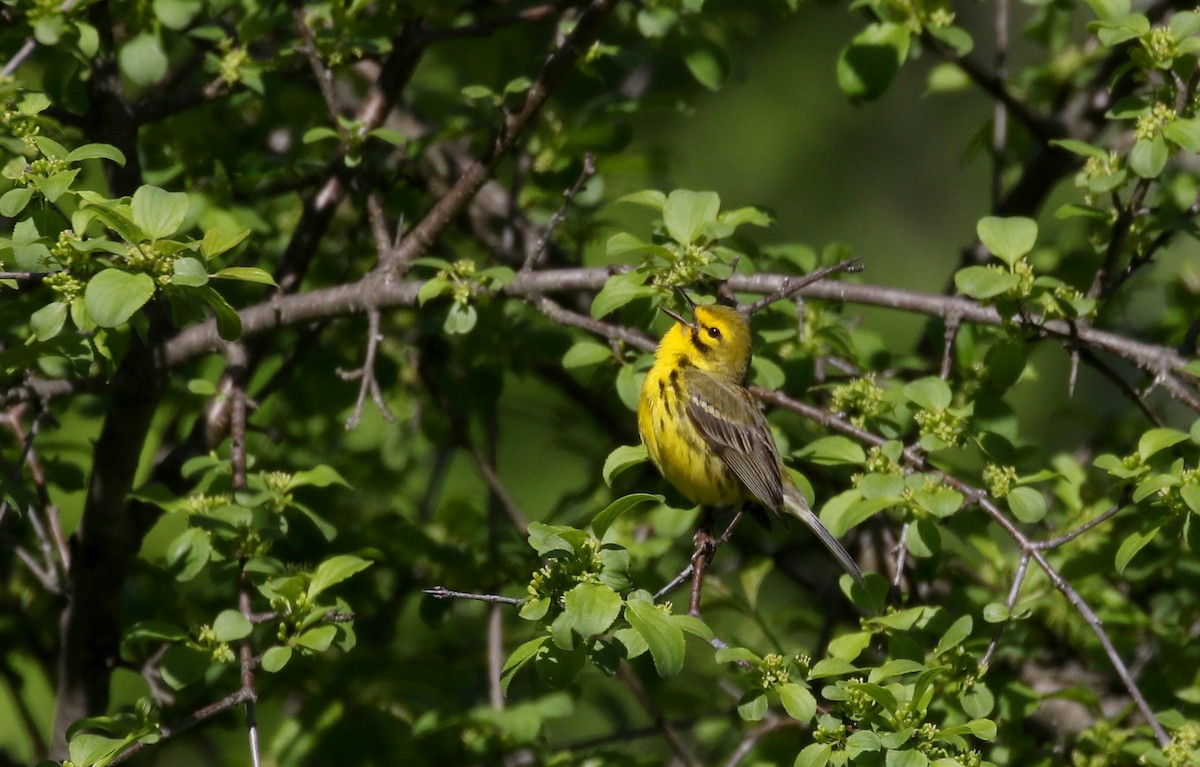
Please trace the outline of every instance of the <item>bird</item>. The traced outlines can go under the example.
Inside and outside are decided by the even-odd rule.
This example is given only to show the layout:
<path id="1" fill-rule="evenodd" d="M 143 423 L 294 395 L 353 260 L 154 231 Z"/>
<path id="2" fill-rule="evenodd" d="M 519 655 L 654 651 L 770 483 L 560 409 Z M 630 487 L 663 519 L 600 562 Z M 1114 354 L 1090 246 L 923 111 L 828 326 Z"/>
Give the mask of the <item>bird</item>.
<path id="1" fill-rule="evenodd" d="M 694 319 L 690 321 L 664 306 L 661 310 L 675 321 L 659 342 L 653 364 L 645 377 L 638 404 L 638 430 L 651 460 L 663 477 L 691 502 L 710 507 L 758 503 L 784 522 L 786 512 L 804 522 L 858 584 L 863 585 L 863 575 L 853 558 L 817 517 L 786 472 L 766 420 L 749 391 L 742 385 L 751 360 L 751 334 L 748 316 L 734 308 L 721 305 L 696 305 L 683 293 Z"/>

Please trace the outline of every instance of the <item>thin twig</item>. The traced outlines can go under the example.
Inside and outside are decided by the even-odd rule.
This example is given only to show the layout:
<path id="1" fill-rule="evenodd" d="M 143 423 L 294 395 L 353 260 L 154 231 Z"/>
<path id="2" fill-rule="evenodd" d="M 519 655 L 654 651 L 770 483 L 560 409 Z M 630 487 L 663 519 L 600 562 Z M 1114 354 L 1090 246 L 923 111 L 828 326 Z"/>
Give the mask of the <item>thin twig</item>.
<path id="1" fill-rule="evenodd" d="M 551 16 L 559 10 L 562 4 L 558 3 L 547 3 L 528 8 L 506 15 L 459 26 L 441 29 L 430 29 L 425 33 L 427 42 L 432 43 L 449 39 L 478 36 L 487 36 L 498 30 L 508 26 L 542 20 Z"/>
<path id="2" fill-rule="evenodd" d="M 526 259 L 521 271 L 528 271 L 540 265 L 550 242 L 551 235 L 565 217 L 566 210 L 587 183 L 596 172 L 594 156 L 591 152 L 585 152 L 581 172 L 575 183 L 563 193 L 564 200 L 562 204 L 555 212 L 547 224 L 536 246 Z"/>
<path id="3" fill-rule="evenodd" d="M 495 604 L 520 605 L 524 603 L 524 599 L 491 594 L 484 594 L 464 592 L 447 589 L 441 586 L 424 589 L 423 593 L 427 594 L 436 599 L 464 599 Z"/>
<path id="4" fill-rule="evenodd" d="M 395 418 L 383 397 L 375 372 L 375 364 L 378 347 L 383 337 L 380 332 L 381 312 L 376 308 L 367 311 L 368 323 L 368 338 L 363 366 L 356 370 L 350 371 L 338 369 L 338 374 L 344 381 L 357 379 L 361 381 L 354 408 L 345 425 L 347 431 L 353 430 L 360 422 L 366 397 L 369 392 L 380 414 L 386 422 L 393 423 Z"/>
<path id="5" fill-rule="evenodd" d="M 782 729 L 802 728 L 807 726 L 796 720 L 784 717 L 776 717 L 750 729 L 743 737 L 736 748 L 730 754 L 722 764 L 722 767 L 737 767 L 750 753 L 765 736 Z"/>
<path id="6" fill-rule="evenodd" d="M 36 49 L 39 42 L 31 35 L 24 40 L 21 47 L 0 71 L 0 79 L 6 78 L 14 74 L 16 70 Z M 65 15 L 71 11 L 79 0 L 66 0 L 58 6 L 58 13 Z"/>
<path id="7" fill-rule="evenodd" d="M 957 315 L 951 315 L 945 319 L 944 345 L 939 376 L 942 380 L 948 380 L 952 369 L 954 343 L 962 323 L 961 317 Z"/>
<path id="8" fill-rule="evenodd" d="M 680 762 L 688 767 L 699 767 L 701 763 L 696 758 L 687 744 L 673 727 L 653 700 L 635 673 L 626 665 L 622 664 L 618 667 L 617 676 L 629 687 L 635 698 L 650 717 Z"/>
<path id="9" fill-rule="evenodd" d="M 489 610 L 487 628 L 487 656 L 489 699 L 490 704 L 494 710 L 503 710 L 505 706 L 504 695 L 501 685 L 501 676 L 505 660 L 504 641 L 501 604 L 493 603 Z"/>
<path id="10" fill-rule="evenodd" d="M 893 590 L 899 590 L 902 581 L 908 553 L 907 546 L 907 538 L 910 528 L 910 523 L 906 522 L 902 524 L 900 535 L 894 548 L 895 560 L 893 576 L 891 586 Z"/>
<path id="11" fill-rule="evenodd" d="M 160 743 L 217 714 L 245 703 L 252 699 L 254 695 L 253 690 L 242 688 L 220 700 L 201 708 L 179 721 L 169 725 L 164 725 L 158 729 L 156 743 Z M 107 764 L 115 764 L 126 761 L 152 744 L 140 743 L 134 743 L 110 760 Z"/>
<path id="12" fill-rule="evenodd" d="M 1027 573 L 1030 557 L 1029 552 L 1023 552 L 1020 558 L 1006 602 L 1006 608 L 1010 616 L 1015 606 L 1018 595 Z M 995 630 L 983 657 L 979 663 L 980 669 L 986 672 L 1008 620 L 999 623 Z"/>
<path id="13" fill-rule="evenodd" d="M 490 491 L 500 504 L 512 524 L 523 538 L 528 535 L 528 522 L 514 500 L 501 481 L 495 469 L 480 450 L 472 445 L 469 450 L 478 472 L 488 486 Z"/>
<path id="14" fill-rule="evenodd" d="M 230 448 L 232 468 L 232 487 L 235 492 L 245 490 L 247 469 L 246 454 L 246 397 L 245 386 L 247 375 L 247 355 L 245 346 L 237 342 L 228 344 L 226 353 L 227 361 L 227 379 L 231 385 L 228 394 L 230 402 Z"/>
<path id="15" fill-rule="evenodd" d="M 837 273 L 859 273 L 865 269 L 860 259 L 848 259 L 831 266 L 822 268 L 800 278 L 784 277 L 783 282 L 777 289 L 745 307 L 739 307 L 745 314 L 752 315 L 766 306 L 777 301 L 787 298 L 797 293 L 804 288 Z"/>
<path id="16" fill-rule="evenodd" d="M 1123 502 L 1114 505 L 1101 514 L 1067 533 L 1047 540 L 1030 542 L 1031 549 L 1046 550 L 1056 548 L 1067 543 L 1086 532 L 1096 527 L 1110 519 L 1127 506 Z"/>
<path id="17" fill-rule="evenodd" d="M 321 60 L 304 6 L 296 0 L 291 0 L 292 12 L 301 43 L 301 47 L 306 57 L 335 128 L 344 146 L 351 142 L 351 136 L 342 122 L 340 111 L 334 91 L 332 73 Z"/>

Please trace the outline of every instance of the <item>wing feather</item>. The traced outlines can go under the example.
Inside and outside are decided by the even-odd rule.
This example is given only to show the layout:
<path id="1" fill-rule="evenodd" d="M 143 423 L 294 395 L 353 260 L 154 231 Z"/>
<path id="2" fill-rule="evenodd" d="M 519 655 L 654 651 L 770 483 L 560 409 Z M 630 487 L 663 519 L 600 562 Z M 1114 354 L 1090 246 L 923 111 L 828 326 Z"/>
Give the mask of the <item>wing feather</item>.
<path id="1" fill-rule="evenodd" d="M 783 503 L 783 492 L 780 460 L 766 420 L 744 389 L 723 381 L 699 369 L 691 368 L 686 372 L 685 383 L 687 395 L 686 412 L 693 425 L 708 444 L 751 494 L 772 511 L 778 514 Z"/>

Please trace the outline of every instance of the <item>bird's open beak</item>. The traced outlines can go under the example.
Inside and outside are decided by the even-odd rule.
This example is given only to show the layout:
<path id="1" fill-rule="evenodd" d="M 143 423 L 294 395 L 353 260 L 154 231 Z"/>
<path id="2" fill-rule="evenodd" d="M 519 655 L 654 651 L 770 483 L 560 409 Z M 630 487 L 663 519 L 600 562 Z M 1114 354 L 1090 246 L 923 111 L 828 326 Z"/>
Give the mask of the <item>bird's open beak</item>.
<path id="1" fill-rule="evenodd" d="M 679 314 L 670 309 L 660 306 L 661 311 L 675 320 L 679 323 L 696 331 L 696 325 L 694 320 L 690 321 L 685 319 Z M 688 307 L 694 318 L 695 315 L 695 304 L 682 288 L 676 290 Z"/>

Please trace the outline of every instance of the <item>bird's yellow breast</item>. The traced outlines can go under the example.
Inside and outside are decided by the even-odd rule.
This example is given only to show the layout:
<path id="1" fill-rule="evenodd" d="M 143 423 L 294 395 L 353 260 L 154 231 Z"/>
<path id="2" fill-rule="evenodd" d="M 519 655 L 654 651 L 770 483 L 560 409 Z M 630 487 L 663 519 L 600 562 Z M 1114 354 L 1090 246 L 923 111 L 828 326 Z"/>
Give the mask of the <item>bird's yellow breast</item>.
<path id="1" fill-rule="evenodd" d="M 745 499 L 741 484 L 720 458 L 705 444 L 702 436 L 693 425 L 686 412 L 686 383 L 683 369 L 676 360 L 659 358 L 647 374 L 639 400 L 638 417 L 639 431 L 650 458 L 664 478 L 692 502 L 707 505 L 733 504 Z"/>

